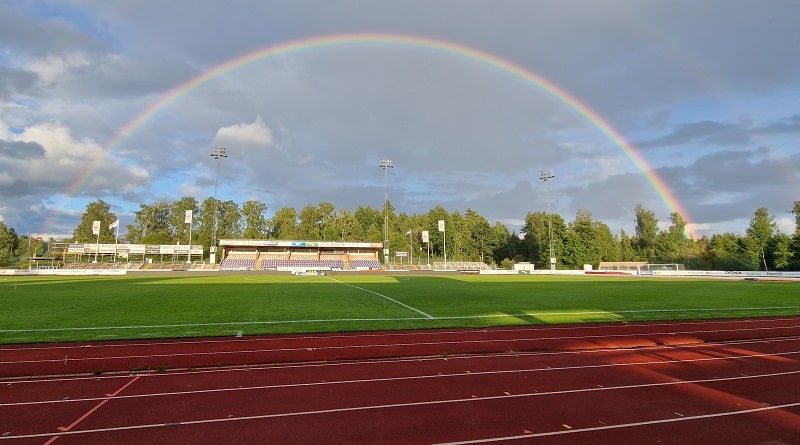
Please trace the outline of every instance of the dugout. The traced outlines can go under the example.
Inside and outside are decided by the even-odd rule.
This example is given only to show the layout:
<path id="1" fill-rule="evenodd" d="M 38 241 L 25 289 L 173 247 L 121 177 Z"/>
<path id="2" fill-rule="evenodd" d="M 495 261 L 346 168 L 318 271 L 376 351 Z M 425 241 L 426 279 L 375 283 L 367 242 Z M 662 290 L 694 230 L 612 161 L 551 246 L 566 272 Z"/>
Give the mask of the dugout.
<path id="1" fill-rule="evenodd" d="M 598 270 L 603 271 L 622 271 L 639 272 L 643 270 L 647 270 L 648 262 L 635 262 L 621 261 L 619 262 L 600 262 L 599 265 Z"/>

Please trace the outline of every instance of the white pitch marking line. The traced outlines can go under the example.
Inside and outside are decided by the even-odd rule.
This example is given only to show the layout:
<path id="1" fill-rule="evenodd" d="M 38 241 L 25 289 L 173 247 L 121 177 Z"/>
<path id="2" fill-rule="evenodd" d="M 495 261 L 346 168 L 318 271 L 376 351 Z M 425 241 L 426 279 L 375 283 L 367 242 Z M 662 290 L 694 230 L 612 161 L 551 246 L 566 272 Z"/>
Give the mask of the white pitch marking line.
<path id="1" fill-rule="evenodd" d="M 381 297 L 418 313 L 429 319 L 434 319 L 434 317 L 428 314 L 423 311 L 406 304 L 380 293 L 367 289 L 348 283 L 338 280 L 334 278 L 328 278 L 331 280 L 338 283 L 358 289 L 363 291 L 368 292 Z"/>
<path id="2" fill-rule="evenodd" d="M 240 325 L 269 325 L 329 322 L 386 321 L 441 320 L 457 320 L 507 318 L 517 318 L 522 316 L 557 315 L 590 315 L 607 314 L 608 312 L 623 313 L 671 312 L 678 311 L 674 309 L 625 311 L 591 311 L 569 312 L 539 312 L 535 311 L 512 314 L 498 314 L 486 315 L 434 317 L 376 292 L 364 289 L 366 292 L 371 292 L 423 314 L 425 318 L 413 317 L 381 318 L 314 319 L 270 321 L 252 321 L 230 322 L 151 325 L 111 326 L 26 329 L 0 329 L 0 334 L 7 333 L 36 332 L 109 330 L 197 327 L 206 327 Z M 723 323 L 732 323 L 728 320 L 724 321 L 710 319 L 702 322 L 694 321 L 679 321 L 672 323 L 665 322 L 648 323 L 653 326 L 670 325 L 687 325 Z M 791 329 L 797 326 L 779 326 L 747 329 L 728 329 L 724 332 L 736 332 L 746 330 L 783 329 Z M 535 329 L 581 329 L 591 329 L 592 327 L 578 324 L 568 328 L 557 328 L 539 324 Z M 740 308 L 731 308 L 732 311 L 761 309 L 797 309 L 796 305 L 788 307 Z M 646 321 L 633 323 L 621 323 L 613 327 L 627 328 L 646 325 Z M 699 331 L 675 332 L 669 332 L 673 334 L 699 332 L 722 332 L 717 330 L 711 331 L 697 330 Z M 699 311 L 711 309 L 681 309 L 679 310 Z M 725 311 L 730 309 L 713 309 L 714 310 Z M 778 319 L 777 321 L 784 321 L 788 319 Z M 522 326 L 517 330 L 524 330 Z M 490 327 L 478 329 L 484 330 Z M 607 328 L 607 326 L 596 328 Z M 649 333 L 652 335 L 660 333 Z"/>

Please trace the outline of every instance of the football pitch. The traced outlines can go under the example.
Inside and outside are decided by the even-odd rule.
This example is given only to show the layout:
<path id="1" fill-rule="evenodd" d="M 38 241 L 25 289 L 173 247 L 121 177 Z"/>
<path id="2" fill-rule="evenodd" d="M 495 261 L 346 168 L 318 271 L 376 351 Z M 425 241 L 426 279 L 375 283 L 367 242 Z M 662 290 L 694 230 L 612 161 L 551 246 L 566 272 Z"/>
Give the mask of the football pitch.
<path id="1" fill-rule="evenodd" d="M 763 317 L 800 314 L 799 282 L 661 278 L 552 276 L 418 275 L 411 273 L 393 275 L 364 273 L 299 276 L 270 274 L 158 275 L 130 275 L 122 277 L 0 276 L 0 344 L 23 343 L 273 334 L 500 326 L 519 325 Z"/>

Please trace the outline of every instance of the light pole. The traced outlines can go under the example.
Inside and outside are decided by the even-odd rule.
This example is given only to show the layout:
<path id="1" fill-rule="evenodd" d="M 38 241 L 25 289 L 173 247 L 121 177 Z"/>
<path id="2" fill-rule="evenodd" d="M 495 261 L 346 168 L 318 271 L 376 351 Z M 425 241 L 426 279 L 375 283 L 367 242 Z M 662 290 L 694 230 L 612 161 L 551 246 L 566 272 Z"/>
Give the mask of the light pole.
<path id="1" fill-rule="evenodd" d="M 218 203 L 217 196 L 220 165 L 220 158 L 227 158 L 226 148 L 220 147 L 213 147 L 210 152 L 210 156 L 217 161 L 214 191 L 214 204 L 213 217 L 212 240 L 212 244 L 210 247 L 210 264 L 216 264 L 217 237 Z"/>
<path id="2" fill-rule="evenodd" d="M 545 182 L 547 189 L 546 195 L 547 197 L 547 210 L 548 226 L 550 269 L 555 271 L 556 265 L 556 261 L 554 249 L 554 245 L 552 223 L 550 207 L 550 191 L 549 180 L 555 177 L 553 170 L 543 170 L 540 175 L 540 179 Z"/>
<path id="3" fill-rule="evenodd" d="M 384 257 L 384 264 L 388 269 L 389 260 L 388 237 L 388 169 L 393 167 L 391 160 L 382 159 L 379 166 L 384 172 L 385 197 L 384 208 L 384 241 L 383 245 Z"/>

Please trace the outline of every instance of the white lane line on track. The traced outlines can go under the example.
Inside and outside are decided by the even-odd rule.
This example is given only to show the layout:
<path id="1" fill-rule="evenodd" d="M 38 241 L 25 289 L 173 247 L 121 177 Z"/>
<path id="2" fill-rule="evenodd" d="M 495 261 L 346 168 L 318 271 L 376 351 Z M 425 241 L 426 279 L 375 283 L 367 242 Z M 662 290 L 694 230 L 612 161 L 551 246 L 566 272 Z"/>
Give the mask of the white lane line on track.
<path id="1" fill-rule="evenodd" d="M 592 432 L 633 427 L 654 425 L 722 417 L 749 414 L 766 411 L 789 408 L 800 406 L 799 402 L 734 411 L 730 411 L 700 415 L 684 416 L 675 418 L 661 419 L 646 421 L 582 428 L 577 428 L 553 431 L 520 435 L 478 439 L 462 441 L 437 443 L 437 445 L 461 445 L 496 442 L 504 442 L 512 440 L 519 440 L 570 434 Z"/>
<path id="2" fill-rule="evenodd" d="M 761 356 L 757 355 L 745 355 L 734 357 L 718 357 L 677 360 L 659 360 L 624 363 L 613 363 L 593 365 L 568 366 L 484 371 L 476 371 L 409 376 L 343 380 L 332 380 L 315 382 L 220 388 L 201 390 L 143 394 L 136 394 L 118 397 L 118 399 L 145 399 L 154 397 L 247 391 L 337 385 L 434 379 L 496 375 L 563 371 L 608 368 L 619 368 L 635 366 L 643 366 L 717 361 L 772 357 L 800 353 L 796 351 L 789 353 L 765 354 Z M 556 394 L 605 390 L 638 388 L 645 387 L 690 383 L 701 383 L 783 376 L 800 374 L 799 370 L 762 374 L 740 375 L 729 377 L 716 377 L 708 379 L 688 380 L 677 380 L 661 383 L 629 385 L 547 392 L 539 392 L 528 395 Z M 58 404 L 104 400 L 100 398 L 78 398 L 6 403 L 0 403 L 0 407 L 11 406 L 39 405 Z M 143 374 L 138 376 L 156 377 L 164 374 Z"/>
<path id="3" fill-rule="evenodd" d="M 215 373 L 252 372 L 286 369 L 294 369 L 391 364 L 413 362 L 447 361 L 513 357 L 518 358 L 537 356 L 547 356 L 599 354 L 623 351 L 634 351 L 638 353 L 649 353 L 657 351 L 676 351 L 675 346 L 659 346 L 629 349 L 564 350 L 560 351 L 507 352 L 449 355 L 445 357 L 439 355 L 420 357 L 405 357 L 370 359 L 346 361 L 333 361 L 298 363 L 287 363 L 271 365 L 248 365 L 220 368 L 171 371 L 167 373 L 146 373 L 142 374 L 154 377 L 169 377 Z M 654 361 L 600 365 L 585 365 L 594 367 L 605 366 L 617 366 L 640 365 L 733 360 L 744 360 L 754 358 L 766 358 L 795 355 L 800 354 L 800 350 L 771 353 L 763 353 L 700 358 L 664 361 Z M 681 346 L 680 351 L 707 349 L 753 344 L 772 343 L 787 341 L 799 341 L 800 337 L 789 338 L 744 340 L 696 344 Z M 85 380 L 95 380 L 123 378 L 129 374 L 113 374 L 105 376 L 72 376 L 52 378 L 37 378 L 0 380 L 0 384 L 13 384 L 53 382 L 69 382 Z M 545 370 L 570 369 L 569 368 L 551 368 Z M 521 369 L 524 371 L 532 369 Z"/>
<path id="4" fill-rule="evenodd" d="M 434 317 L 421 310 L 387 296 L 378 292 L 374 291 L 358 286 L 338 280 L 333 278 L 328 278 L 331 280 L 340 284 L 347 286 L 366 292 L 376 295 L 387 300 L 411 310 L 418 313 L 422 315 L 428 319 L 434 319 Z"/>
<path id="5" fill-rule="evenodd" d="M 1 436 L 0 440 L 9 439 L 38 438 L 106 432 L 128 431 L 155 428 L 211 424 L 226 422 L 296 417 L 323 414 L 368 411 L 384 409 L 401 408 L 468 403 L 482 401 L 576 393 L 591 391 L 603 391 L 611 388 L 588 388 L 590 389 L 542 393 L 528 393 L 524 394 L 466 398 L 458 399 L 401 403 L 316 410 L 309 411 L 207 419 L 164 423 L 135 425 L 71 431 L 56 433 L 40 433 L 15 436 Z M 785 404 L 702 415 L 666 419 L 662 419 L 615 425 L 608 425 L 599 427 L 537 433 L 529 435 L 511 436 L 503 438 L 484 439 L 462 442 L 454 442 L 450 444 L 464 444 L 508 440 L 512 438 L 541 437 L 572 432 L 585 432 L 682 421 L 746 414 L 757 412 L 800 406 L 800 402 L 794 402 Z M 647 385 L 654 386 L 675 385 L 690 382 L 676 381 Z M 708 379 L 707 381 L 717 381 L 720 379 Z M 632 388 L 638 388 L 635 384 Z"/>
<path id="6" fill-rule="evenodd" d="M 455 320 L 465 320 L 503 318 L 515 318 L 536 316 L 577 315 L 603 315 L 610 312 L 619 313 L 645 313 L 688 312 L 699 313 L 704 311 L 715 312 L 728 312 L 788 309 L 796 310 L 799 306 L 758 307 L 738 308 L 700 308 L 637 310 L 620 310 L 564 312 L 540 312 L 534 311 L 512 314 L 501 314 L 466 316 L 450 316 L 434 317 L 410 306 L 404 304 L 396 300 L 391 300 L 423 315 L 422 317 L 372 318 L 313 319 L 262 321 L 223 322 L 213 323 L 196 323 L 152 325 L 111 326 L 28 329 L 0 329 L 0 334 L 7 333 L 65 331 L 125 330 L 138 329 L 227 326 L 248 325 L 271 325 L 334 322 L 385 321 Z M 629 326 L 633 323 L 619 321 L 620 326 Z M 378 294 L 390 300 L 390 298 L 364 288 L 364 291 Z M 358 287 L 347 283 L 342 283 L 349 286 Z M 747 314 L 740 314 L 740 316 L 747 316 Z M 542 324 L 538 327 L 547 327 Z M 677 321 L 677 323 L 689 323 Z"/>
<path id="7" fill-rule="evenodd" d="M 509 338 L 428 342 L 402 343 L 391 343 L 360 345 L 345 345 L 318 347 L 304 346 L 289 348 L 261 349 L 243 349 L 232 351 L 219 351 L 155 354 L 148 355 L 144 354 L 117 356 L 78 357 L 70 358 L 71 362 L 106 360 L 117 360 L 135 358 L 154 358 L 215 355 L 250 354 L 256 353 L 305 351 L 312 350 L 319 351 L 352 349 L 385 348 L 397 347 L 476 344 L 509 343 L 513 344 L 518 342 L 533 341 L 605 339 L 639 338 L 643 336 L 686 334 L 714 332 L 725 332 L 725 330 L 711 330 L 707 331 L 638 333 L 588 336 L 541 337 L 521 338 Z M 53 362 L 55 357 L 35 360 L 0 361 L 0 364 L 43 363 Z M 89 347 L 93 351 L 100 351 L 103 347 Z M 748 330 L 734 330 L 734 332 L 742 332 Z M 794 326 L 786 329 L 797 329 Z"/>
<path id="8" fill-rule="evenodd" d="M 724 320 L 713 320 L 666 322 L 645 322 L 590 325 L 550 326 L 546 325 L 526 326 L 516 326 L 511 328 L 491 327 L 472 329 L 424 331 L 389 331 L 378 333 L 319 334 L 313 335 L 294 334 L 289 336 L 268 336 L 244 338 L 236 342 L 284 342 L 288 339 L 293 341 L 314 339 L 361 338 L 377 337 L 382 338 L 421 336 L 459 335 L 489 332 L 494 333 L 512 332 L 517 333 L 524 332 L 561 331 L 583 331 L 617 329 L 629 330 L 634 328 L 670 326 L 712 326 L 717 324 L 730 325 L 746 324 L 746 325 L 770 323 L 772 325 L 753 328 L 736 328 L 708 330 L 653 332 L 642 333 L 642 335 L 683 334 L 715 332 L 733 332 L 778 329 L 792 329 L 797 328 L 798 316 L 788 318 Z M 203 339 L 198 340 L 163 341 L 155 340 L 143 343 L 139 342 L 124 341 L 120 343 L 95 345 L 88 344 L 68 345 L 53 345 L 6 348 L 0 347 L 0 351 L 7 351 L 61 349 L 71 349 L 91 347 L 97 348 L 102 347 L 106 348 L 140 346 L 214 344 L 231 341 L 228 339 Z M 196 325 L 178 325 L 178 327 L 194 326 Z M 786 322 L 790 325 L 773 324 Z M 129 328 L 137 328 L 142 326 L 130 326 Z M 233 325 L 238 323 L 228 323 Z"/>

